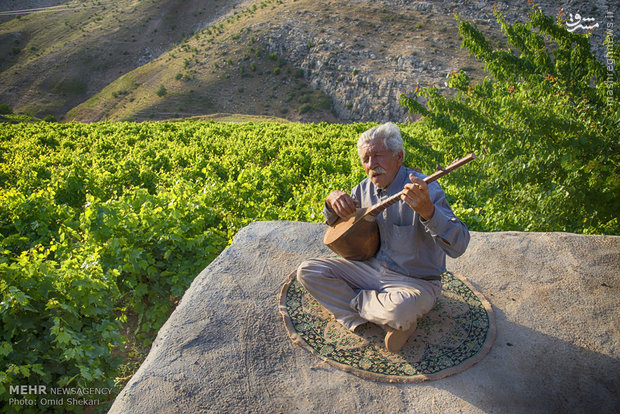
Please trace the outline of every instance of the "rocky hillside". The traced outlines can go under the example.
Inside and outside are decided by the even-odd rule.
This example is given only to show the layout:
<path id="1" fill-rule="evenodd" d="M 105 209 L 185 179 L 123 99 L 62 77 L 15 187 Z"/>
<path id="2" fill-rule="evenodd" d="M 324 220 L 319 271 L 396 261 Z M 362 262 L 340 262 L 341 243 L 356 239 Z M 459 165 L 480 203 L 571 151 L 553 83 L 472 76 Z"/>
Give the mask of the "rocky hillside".
<path id="1" fill-rule="evenodd" d="M 226 112 L 276 116 L 296 121 L 352 122 L 357 121 L 408 121 L 408 116 L 399 104 L 400 93 L 413 93 L 417 86 L 438 85 L 446 94 L 445 79 L 451 71 L 465 69 L 474 79 L 484 76 L 482 66 L 461 49 L 454 13 L 475 22 L 495 46 L 503 40 L 493 13 L 493 3 L 509 21 L 526 20 L 530 5 L 487 1 L 443 0 L 431 2 L 406 0 L 389 1 L 357 0 L 345 1 L 307 0 L 185 1 L 165 0 L 117 2 L 82 2 L 75 11 L 31 15 L 0 24 L 0 46 L 4 55 L 0 67 L 0 103 L 7 103 L 16 109 L 84 121 L 131 119 L 163 119 Z M 606 3 L 578 1 L 566 2 L 542 1 L 539 5 L 550 15 L 579 13 L 595 19 L 599 26 L 593 30 L 592 43 L 602 56 L 604 28 L 608 19 Z M 55 29 L 41 29 L 43 19 L 55 19 Z"/>
<path id="2" fill-rule="evenodd" d="M 461 18 L 475 22 L 493 44 L 503 46 L 503 38 L 493 13 L 493 4 L 501 11 L 507 21 L 526 21 L 530 6 L 525 3 L 453 0 L 428 2 L 422 1 L 401 0 L 397 1 L 355 1 L 331 3 L 308 10 L 299 10 L 280 23 L 271 25 L 267 40 L 268 48 L 282 54 L 297 67 L 301 67 L 311 86 L 325 92 L 332 100 L 338 119 L 342 121 L 383 121 L 390 120 L 405 121 L 409 118 L 399 104 L 400 93 L 411 94 L 417 86 L 435 85 L 448 94 L 445 80 L 451 71 L 465 70 L 475 79 L 484 75 L 481 65 L 468 57 L 466 51 L 460 50 L 460 39 L 456 28 L 455 11 Z M 563 15 L 580 12 L 586 16 L 596 16 L 601 25 L 593 33 L 592 44 L 601 57 L 603 50 L 603 28 L 607 9 L 603 2 L 572 2 L 570 9 L 559 2 L 539 2 L 547 14 L 556 16 L 564 6 Z"/>

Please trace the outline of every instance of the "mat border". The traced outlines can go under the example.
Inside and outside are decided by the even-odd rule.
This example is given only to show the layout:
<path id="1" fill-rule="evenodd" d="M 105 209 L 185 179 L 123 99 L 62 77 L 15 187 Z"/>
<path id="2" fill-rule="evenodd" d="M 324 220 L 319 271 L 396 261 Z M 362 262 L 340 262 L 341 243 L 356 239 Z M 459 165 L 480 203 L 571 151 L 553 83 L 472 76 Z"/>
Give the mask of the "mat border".
<path id="1" fill-rule="evenodd" d="M 280 291 L 279 309 L 288 335 L 292 342 L 311 352 L 325 362 L 334 367 L 362 378 L 378 382 L 399 383 L 417 383 L 441 379 L 464 371 L 483 359 L 489 352 L 496 338 L 496 330 L 495 317 L 492 306 L 484 296 L 462 275 L 455 273 L 451 273 L 473 291 L 480 300 L 486 311 L 489 318 L 489 329 L 483 346 L 477 354 L 458 365 L 432 374 L 418 374 L 410 376 L 394 376 L 363 371 L 353 367 L 336 362 L 316 352 L 316 350 L 310 346 L 296 333 L 286 306 L 286 299 L 289 287 L 291 286 L 296 277 L 296 270 L 289 274 L 288 279 Z"/>

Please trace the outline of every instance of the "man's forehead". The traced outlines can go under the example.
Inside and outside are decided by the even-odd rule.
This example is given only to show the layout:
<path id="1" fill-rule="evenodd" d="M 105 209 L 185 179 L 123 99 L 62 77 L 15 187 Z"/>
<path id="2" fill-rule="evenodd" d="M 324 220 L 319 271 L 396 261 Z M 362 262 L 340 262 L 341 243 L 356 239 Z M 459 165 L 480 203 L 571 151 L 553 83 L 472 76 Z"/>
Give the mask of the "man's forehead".
<path id="1" fill-rule="evenodd" d="M 373 140 L 365 143 L 360 147 L 362 155 L 363 154 L 372 153 L 383 152 L 387 151 L 387 148 L 384 143 L 382 139 L 375 139 Z"/>

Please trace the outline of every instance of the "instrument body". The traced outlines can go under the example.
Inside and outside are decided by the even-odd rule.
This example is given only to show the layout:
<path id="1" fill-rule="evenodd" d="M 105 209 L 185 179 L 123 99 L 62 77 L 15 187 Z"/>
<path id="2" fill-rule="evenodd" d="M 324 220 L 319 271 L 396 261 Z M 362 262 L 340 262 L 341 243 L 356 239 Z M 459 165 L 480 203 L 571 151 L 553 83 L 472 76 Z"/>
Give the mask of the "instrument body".
<path id="1" fill-rule="evenodd" d="M 324 237 L 324 244 L 337 254 L 349 260 L 366 260 L 374 255 L 378 249 L 380 243 L 379 230 L 374 216 L 368 214 L 369 208 L 358 208 L 355 215 L 346 220 L 339 219 L 332 225 L 328 229 Z"/>
<path id="2" fill-rule="evenodd" d="M 350 260 L 366 260 L 375 255 L 379 248 L 380 242 L 379 229 L 375 218 L 385 209 L 399 201 L 402 191 L 385 200 L 370 207 L 356 209 L 356 214 L 345 220 L 340 218 L 333 224 L 329 226 L 324 236 L 323 244 L 339 255 Z M 445 168 L 438 167 L 437 171 L 423 180 L 428 184 L 469 162 L 477 158 L 473 153 L 454 162 L 449 166 Z"/>

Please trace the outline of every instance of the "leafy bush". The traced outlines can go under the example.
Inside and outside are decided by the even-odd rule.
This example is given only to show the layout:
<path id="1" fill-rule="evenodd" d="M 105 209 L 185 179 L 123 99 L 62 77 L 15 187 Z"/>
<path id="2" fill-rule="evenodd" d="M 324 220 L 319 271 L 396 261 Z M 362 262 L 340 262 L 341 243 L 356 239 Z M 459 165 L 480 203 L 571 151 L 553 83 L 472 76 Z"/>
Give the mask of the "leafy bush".
<path id="1" fill-rule="evenodd" d="M 0 115 L 6 115 L 13 114 L 13 109 L 7 104 L 0 104 Z"/>
<path id="2" fill-rule="evenodd" d="M 529 23 L 508 24 L 496 13 L 510 48 L 515 51 L 493 49 L 474 24 L 459 19 L 459 32 L 463 39 L 462 45 L 485 64 L 485 70 L 493 76 L 473 85 L 465 72 L 452 73 L 449 85 L 459 91 L 453 100 L 440 95 L 436 88 L 427 88 L 420 92 L 428 99 L 427 108 L 411 97 L 401 96 L 401 103 L 411 111 L 424 114 L 423 126 L 434 132 L 428 142 L 432 148 L 441 151 L 447 161 L 473 150 L 480 158 L 467 175 L 454 176 L 456 186 L 448 188 L 456 207 L 474 228 L 486 231 L 506 230 L 553 231 L 617 234 L 620 229 L 617 216 L 618 197 L 620 193 L 618 132 L 620 82 L 609 82 L 607 68 L 597 61 L 591 51 L 587 36 L 571 33 L 538 10 L 533 8 Z M 619 48 L 607 39 L 614 56 L 618 56 Z M 615 99 L 607 99 L 611 90 Z"/>
<path id="3" fill-rule="evenodd" d="M 167 90 L 164 85 L 160 85 L 160 86 L 156 92 L 157 96 L 162 97 L 166 95 L 167 95 Z"/>
<path id="4" fill-rule="evenodd" d="M 61 81 L 54 85 L 53 92 L 63 95 L 79 95 L 85 93 L 88 86 L 84 80 L 73 78 L 69 78 Z"/>

